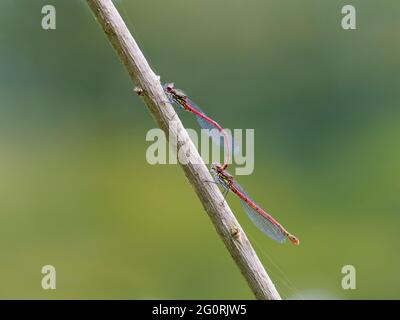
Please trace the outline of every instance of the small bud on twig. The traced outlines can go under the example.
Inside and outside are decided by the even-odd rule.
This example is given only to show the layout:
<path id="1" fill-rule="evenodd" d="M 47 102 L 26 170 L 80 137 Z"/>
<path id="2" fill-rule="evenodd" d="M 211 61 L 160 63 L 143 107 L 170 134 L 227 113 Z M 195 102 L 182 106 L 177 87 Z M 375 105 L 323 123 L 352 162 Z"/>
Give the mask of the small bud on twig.
<path id="1" fill-rule="evenodd" d="M 143 95 L 144 91 L 141 87 L 136 86 L 133 90 L 136 94 L 140 96 Z"/>
<path id="2" fill-rule="evenodd" d="M 231 235 L 232 235 L 234 239 L 239 240 L 240 238 L 240 231 L 239 227 L 236 226 L 232 228 L 231 231 Z"/>

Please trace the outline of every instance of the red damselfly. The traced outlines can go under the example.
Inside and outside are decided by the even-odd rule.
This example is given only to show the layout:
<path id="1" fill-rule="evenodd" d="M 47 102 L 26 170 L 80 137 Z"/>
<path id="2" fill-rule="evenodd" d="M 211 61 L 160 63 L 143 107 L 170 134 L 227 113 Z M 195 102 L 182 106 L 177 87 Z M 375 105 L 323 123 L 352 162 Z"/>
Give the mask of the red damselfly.
<path id="1" fill-rule="evenodd" d="M 221 185 L 226 192 L 230 191 L 240 198 L 245 211 L 254 224 L 262 231 L 270 237 L 280 243 L 283 243 L 288 238 L 293 244 L 298 245 L 300 242 L 298 238 L 291 234 L 278 222 L 269 214 L 262 209 L 259 205 L 255 203 L 239 185 L 234 179 L 232 175 L 225 171 L 224 167 L 218 164 L 213 164 L 211 167 L 211 171 L 214 176 L 216 182 Z"/>
<path id="2" fill-rule="evenodd" d="M 238 146 L 234 142 L 232 138 L 224 128 L 223 128 L 215 121 L 209 117 L 203 112 L 201 108 L 188 98 L 188 97 L 182 90 L 175 88 L 173 83 L 166 83 L 164 86 L 164 90 L 171 103 L 175 104 L 192 113 L 196 116 L 196 119 L 201 128 L 206 130 L 206 133 L 211 137 L 213 141 L 216 145 L 225 147 L 225 156 L 224 163 L 221 167 L 225 170 L 231 160 L 230 155 L 238 150 Z"/>

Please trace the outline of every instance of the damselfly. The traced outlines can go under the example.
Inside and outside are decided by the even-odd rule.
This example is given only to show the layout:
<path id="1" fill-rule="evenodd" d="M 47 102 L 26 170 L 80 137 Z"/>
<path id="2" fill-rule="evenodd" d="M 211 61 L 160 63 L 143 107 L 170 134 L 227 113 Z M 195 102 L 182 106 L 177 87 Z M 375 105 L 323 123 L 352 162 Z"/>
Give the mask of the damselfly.
<path id="1" fill-rule="evenodd" d="M 206 129 L 206 133 L 210 136 L 215 144 L 221 147 L 224 145 L 225 147 L 225 156 L 224 163 L 222 166 L 223 169 L 226 169 L 230 161 L 230 155 L 238 150 L 238 146 L 237 146 L 232 138 L 224 128 L 223 128 L 215 121 L 209 117 L 203 112 L 201 108 L 188 98 L 188 97 L 182 90 L 175 88 L 173 83 L 166 83 L 164 86 L 164 90 L 171 103 L 175 104 L 181 107 L 185 110 L 190 112 L 194 114 L 198 123 L 202 129 Z"/>
<path id="2" fill-rule="evenodd" d="M 231 191 L 239 197 L 247 214 L 254 224 L 262 231 L 270 237 L 280 243 L 284 243 L 287 237 L 293 244 L 298 245 L 300 242 L 298 238 L 291 234 L 269 214 L 266 212 L 257 204 L 247 194 L 227 171 L 225 171 L 224 167 L 218 164 L 213 164 L 211 167 L 211 171 L 214 176 L 215 181 L 222 186 L 223 189 L 227 192 Z"/>

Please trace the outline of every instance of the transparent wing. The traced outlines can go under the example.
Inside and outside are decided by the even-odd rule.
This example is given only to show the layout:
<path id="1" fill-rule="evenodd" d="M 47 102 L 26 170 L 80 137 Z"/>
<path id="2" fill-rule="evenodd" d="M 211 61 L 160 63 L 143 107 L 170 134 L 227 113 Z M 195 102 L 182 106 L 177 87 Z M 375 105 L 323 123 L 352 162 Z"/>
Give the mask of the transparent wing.
<path id="1" fill-rule="evenodd" d="M 179 107 L 178 111 L 179 110 L 183 109 L 183 107 L 176 99 L 172 94 L 165 90 L 165 93 L 170 103 L 175 106 Z"/>
<path id="2" fill-rule="evenodd" d="M 213 177 L 215 178 L 214 179 L 224 190 L 229 191 L 230 189 L 226 182 L 223 180 L 217 175 Z"/>
<path id="3" fill-rule="evenodd" d="M 241 202 L 245 211 L 251 220 L 259 229 L 270 237 L 277 242 L 282 243 L 286 241 L 286 236 L 278 225 L 274 223 L 259 213 L 253 208 L 243 200 L 241 198 Z M 254 200 L 250 198 L 246 192 L 235 182 L 235 186 L 241 193 L 258 207 L 260 207 L 254 201 Z"/>
<path id="4" fill-rule="evenodd" d="M 224 130 L 224 133 L 218 130 L 216 126 L 200 116 L 196 115 L 196 119 L 198 123 L 201 128 L 206 130 L 207 135 L 211 137 L 213 143 L 220 147 L 224 147 L 225 142 L 224 140 L 226 135 L 227 141 L 227 145 L 229 146 L 230 150 L 233 154 L 237 153 L 239 151 L 239 147 L 232 137 L 228 132 Z M 187 103 L 194 109 L 195 109 L 204 116 L 208 117 L 206 114 L 199 106 L 189 99 L 187 99 Z"/>

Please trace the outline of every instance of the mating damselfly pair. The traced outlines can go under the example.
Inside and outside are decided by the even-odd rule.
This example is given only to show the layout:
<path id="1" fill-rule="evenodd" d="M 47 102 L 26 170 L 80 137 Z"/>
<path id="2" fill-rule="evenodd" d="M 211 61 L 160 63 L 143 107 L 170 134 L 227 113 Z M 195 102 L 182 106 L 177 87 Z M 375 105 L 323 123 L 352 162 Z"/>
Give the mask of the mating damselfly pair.
<path id="1" fill-rule="evenodd" d="M 264 233 L 277 242 L 282 243 L 287 239 L 297 246 L 300 242 L 298 238 L 288 232 L 281 224 L 265 211 L 252 199 L 248 195 L 236 181 L 232 175 L 226 171 L 230 158 L 231 154 L 235 152 L 238 148 L 231 136 L 214 120 L 205 114 L 182 90 L 175 88 L 173 83 L 168 83 L 164 85 L 164 90 L 171 103 L 195 115 L 197 121 L 201 128 L 205 130 L 211 137 L 214 143 L 222 147 L 226 147 L 226 155 L 223 164 L 212 164 L 211 171 L 216 182 L 223 188 L 226 193 L 230 191 L 236 195 L 240 200 L 247 214 L 253 223 Z"/>

